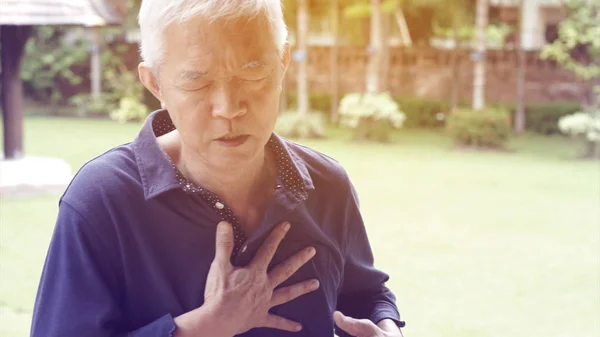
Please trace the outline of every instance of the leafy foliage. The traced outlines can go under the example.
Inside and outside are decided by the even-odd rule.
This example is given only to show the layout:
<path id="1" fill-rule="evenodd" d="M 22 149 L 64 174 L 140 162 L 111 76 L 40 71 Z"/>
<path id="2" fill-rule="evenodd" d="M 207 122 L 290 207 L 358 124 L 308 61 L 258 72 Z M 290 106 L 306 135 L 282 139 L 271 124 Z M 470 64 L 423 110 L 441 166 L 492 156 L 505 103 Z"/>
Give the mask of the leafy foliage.
<path id="1" fill-rule="evenodd" d="M 440 127 L 445 124 L 445 116 L 449 113 L 450 107 L 448 103 L 444 101 L 426 99 L 409 97 L 400 97 L 395 99 L 398 102 L 406 116 L 405 126 L 412 128 L 416 127 L 433 128 Z"/>
<path id="2" fill-rule="evenodd" d="M 66 83 L 70 85 L 78 85 L 82 83 L 82 77 L 73 71 L 89 58 L 90 43 L 85 36 L 85 31 L 80 28 L 67 28 L 48 26 L 34 27 L 32 34 L 25 47 L 25 53 L 21 71 L 21 76 L 24 82 L 25 90 L 39 100 L 47 102 L 57 103 L 63 99 L 58 83 Z"/>
<path id="3" fill-rule="evenodd" d="M 511 131 L 511 119 L 508 111 L 503 109 L 496 109 L 488 107 L 486 110 L 478 111 L 471 109 L 458 109 L 452 112 L 447 122 L 446 128 L 457 144 L 464 146 L 473 146 L 479 148 L 503 148 L 510 137 Z"/>
<path id="4" fill-rule="evenodd" d="M 119 122 L 138 121 L 146 117 L 149 111 L 148 107 L 144 104 L 145 100 L 145 91 L 143 86 L 138 79 L 137 69 L 130 69 L 124 64 L 125 54 L 127 51 L 125 46 L 117 44 L 111 48 L 105 48 L 102 53 L 101 59 L 103 74 L 103 91 L 99 97 L 94 97 L 88 93 L 78 94 L 70 99 L 70 103 L 77 106 L 81 116 L 103 114 Z"/>
<path id="5" fill-rule="evenodd" d="M 600 2 L 596 1 L 578 0 L 564 0 L 563 2 L 566 6 L 568 11 L 568 15 L 566 19 L 561 22 L 559 26 L 558 37 L 553 43 L 547 46 L 542 50 L 541 57 L 547 59 L 554 60 L 565 69 L 571 71 L 583 80 L 589 80 L 600 77 Z"/>
<path id="6" fill-rule="evenodd" d="M 498 24 L 488 24 L 486 32 L 486 41 L 497 44 L 503 44 L 507 36 L 513 33 L 513 28 L 507 24 L 502 23 Z M 476 28 L 471 24 L 460 24 L 457 29 L 457 39 L 461 41 L 473 41 L 476 36 Z M 434 26 L 434 34 L 441 37 L 450 38 L 454 37 L 453 29 L 444 27 L 436 23 Z"/>
<path id="7" fill-rule="evenodd" d="M 329 114 L 331 107 L 331 94 L 324 92 L 309 92 L 309 105 L 311 109 L 315 112 L 319 112 L 325 115 Z M 290 90 L 286 92 L 287 106 L 292 110 L 297 108 L 297 90 Z"/>
<path id="8" fill-rule="evenodd" d="M 538 133 L 547 135 L 560 133 L 558 126 L 558 122 L 561 117 L 574 113 L 582 109 L 582 104 L 575 102 L 553 102 L 549 103 L 540 103 L 530 104 L 525 107 L 525 113 L 527 117 L 526 124 L 526 129 Z"/>

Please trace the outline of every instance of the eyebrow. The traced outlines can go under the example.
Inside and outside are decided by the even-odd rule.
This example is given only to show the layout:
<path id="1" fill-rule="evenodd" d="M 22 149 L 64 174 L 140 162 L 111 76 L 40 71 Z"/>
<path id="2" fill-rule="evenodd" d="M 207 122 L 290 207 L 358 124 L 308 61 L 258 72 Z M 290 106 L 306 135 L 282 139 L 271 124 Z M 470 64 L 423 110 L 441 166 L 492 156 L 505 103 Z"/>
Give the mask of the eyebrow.
<path id="1" fill-rule="evenodd" d="M 180 79 L 185 80 L 193 80 L 201 77 L 207 74 L 206 72 L 190 71 L 185 71 L 181 73 L 180 78 Z"/>
<path id="2" fill-rule="evenodd" d="M 197 79 L 207 75 L 207 72 L 191 71 L 183 71 L 179 76 L 181 80 L 188 80 L 188 81 Z M 244 69 L 251 69 L 266 68 L 266 64 L 264 62 L 260 61 L 254 61 L 244 64 L 240 69 L 246 70 Z"/>

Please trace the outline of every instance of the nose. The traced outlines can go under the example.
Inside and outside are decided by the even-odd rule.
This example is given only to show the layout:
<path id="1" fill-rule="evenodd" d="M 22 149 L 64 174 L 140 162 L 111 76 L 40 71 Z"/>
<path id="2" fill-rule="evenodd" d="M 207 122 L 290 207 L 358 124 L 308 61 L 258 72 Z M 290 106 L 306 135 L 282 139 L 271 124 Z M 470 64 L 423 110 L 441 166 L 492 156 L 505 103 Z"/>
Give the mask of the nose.
<path id="1" fill-rule="evenodd" d="M 231 83 L 225 83 L 214 87 L 212 95 L 212 114 L 214 118 L 233 119 L 237 117 L 243 116 L 247 111 L 246 105 L 237 98 L 236 91 L 235 89 L 231 87 Z"/>

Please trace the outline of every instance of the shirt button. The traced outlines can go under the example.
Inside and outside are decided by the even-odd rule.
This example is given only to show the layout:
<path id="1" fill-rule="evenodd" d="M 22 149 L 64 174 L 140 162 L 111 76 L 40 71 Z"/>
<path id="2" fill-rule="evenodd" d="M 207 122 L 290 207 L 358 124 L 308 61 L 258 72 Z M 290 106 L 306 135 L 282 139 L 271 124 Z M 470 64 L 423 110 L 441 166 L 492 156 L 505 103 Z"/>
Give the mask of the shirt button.
<path id="1" fill-rule="evenodd" d="M 216 202 L 215 205 L 216 208 L 218 209 L 222 209 L 224 208 L 224 204 L 220 202 Z"/>
<path id="2" fill-rule="evenodd" d="M 241 250 L 241 253 L 244 253 L 247 249 L 247 245 L 244 245 Z"/>

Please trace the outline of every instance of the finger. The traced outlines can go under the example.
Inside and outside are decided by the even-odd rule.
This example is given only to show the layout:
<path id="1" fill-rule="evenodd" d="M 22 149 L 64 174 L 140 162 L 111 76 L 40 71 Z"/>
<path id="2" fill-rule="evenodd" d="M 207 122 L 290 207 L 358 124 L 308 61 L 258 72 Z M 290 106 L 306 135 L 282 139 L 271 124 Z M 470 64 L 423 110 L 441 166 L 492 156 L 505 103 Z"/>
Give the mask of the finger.
<path id="1" fill-rule="evenodd" d="M 377 327 L 371 321 L 367 320 L 360 320 L 350 317 L 343 315 L 341 312 L 337 311 L 334 314 L 334 320 L 337 326 L 344 331 L 350 335 L 359 337 L 365 335 L 369 336 L 376 335 L 376 330 L 373 329 Z"/>
<path id="2" fill-rule="evenodd" d="M 272 287 L 275 288 L 286 280 L 311 259 L 316 254 L 316 250 L 312 247 L 308 247 L 297 253 L 282 263 L 278 265 L 269 273 L 269 277 L 271 282 Z"/>
<path id="3" fill-rule="evenodd" d="M 259 268 L 266 271 L 280 243 L 283 239 L 285 235 L 289 230 L 290 224 L 286 222 L 275 228 L 269 235 L 265 241 L 259 249 L 256 254 L 249 266 L 252 268 Z"/>
<path id="4" fill-rule="evenodd" d="M 318 289 L 320 285 L 318 280 L 310 280 L 295 284 L 291 286 L 280 288 L 275 290 L 272 297 L 271 303 L 271 307 L 277 306 L 290 301 Z"/>
<path id="5" fill-rule="evenodd" d="M 302 330 L 302 325 L 298 323 L 282 317 L 270 314 L 269 314 L 265 320 L 264 327 L 288 331 L 293 332 L 297 332 Z"/>
<path id="6" fill-rule="evenodd" d="M 234 245 L 233 231 L 231 225 L 228 223 L 223 221 L 218 224 L 216 234 L 216 249 L 215 260 L 223 265 L 230 264 L 230 259 L 233 251 Z"/>

